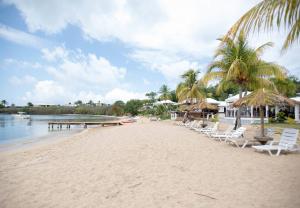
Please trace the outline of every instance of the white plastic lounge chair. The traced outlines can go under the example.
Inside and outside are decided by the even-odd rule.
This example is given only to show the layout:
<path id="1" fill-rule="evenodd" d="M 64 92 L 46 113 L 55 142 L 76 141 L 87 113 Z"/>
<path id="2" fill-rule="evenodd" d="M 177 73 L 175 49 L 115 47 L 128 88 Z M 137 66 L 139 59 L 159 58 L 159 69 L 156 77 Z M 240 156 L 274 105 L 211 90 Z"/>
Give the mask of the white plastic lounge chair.
<path id="1" fill-rule="evenodd" d="M 246 141 L 244 137 L 243 139 L 244 132 L 245 134 L 246 129 L 245 127 L 242 127 L 238 128 L 238 129 L 234 131 L 229 135 L 225 138 L 225 142 L 228 142 L 234 144 L 238 147 L 240 147 L 240 141 L 244 142 L 243 143 L 241 146 L 243 149 L 246 145 L 247 143 L 247 139 Z"/>
<path id="2" fill-rule="evenodd" d="M 279 142 L 272 141 L 271 143 L 266 145 L 252 146 L 256 151 L 267 151 L 271 156 L 275 155 L 271 152 L 273 151 L 277 151 L 276 156 L 279 156 L 282 151 L 288 152 L 299 151 L 299 148 L 297 144 L 296 144 L 299 132 L 299 130 L 290 128 L 285 128 L 282 133 Z"/>
<path id="3" fill-rule="evenodd" d="M 201 132 L 203 133 L 207 136 L 209 137 L 213 134 L 215 134 L 218 130 L 218 124 L 214 125 L 213 128 L 210 128 L 212 129 L 207 131 Z"/>
<path id="4" fill-rule="evenodd" d="M 216 122 L 213 127 L 207 127 L 196 130 L 197 131 L 201 133 L 209 133 L 213 131 L 216 131 L 218 127 L 219 123 L 220 122 Z"/>
<path id="5" fill-rule="evenodd" d="M 194 120 L 185 125 L 185 127 L 189 128 L 195 124 L 196 120 Z"/>
<path id="6" fill-rule="evenodd" d="M 184 126 L 188 125 L 191 121 L 187 120 L 186 122 L 182 122 L 178 125 L 180 126 Z"/>
<path id="7" fill-rule="evenodd" d="M 202 122 L 203 121 L 198 121 L 198 123 L 193 126 L 194 127 L 190 129 L 195 130 L 202 128 L 201 126 Z"/>
<path id="8" fill-rule="evenodd" d="M 226 130 L 222 132 L 218 131 L 211 134 L 210 136 L 215 139 L 217 139 L 221 141 L 221 138 L 225 138 L 232 134 L 235 130 L 233 130 L 234 127 L 230 125 Z"/>
<path id="9" fill-rule="evenodd" d="M 196 121 L 196 122 L 192 124 L 189 128 L 192 130 L 193 130 L 201 125 L 201 121 Z"/>

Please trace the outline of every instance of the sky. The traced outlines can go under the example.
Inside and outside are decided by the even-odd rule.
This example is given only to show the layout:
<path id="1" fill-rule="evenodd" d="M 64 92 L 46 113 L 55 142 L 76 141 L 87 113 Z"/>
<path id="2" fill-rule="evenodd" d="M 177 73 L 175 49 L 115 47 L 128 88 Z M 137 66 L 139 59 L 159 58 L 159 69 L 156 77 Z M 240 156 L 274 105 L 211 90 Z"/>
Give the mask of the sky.
<path id="1" fill-rule="evenodd" d="M 145 98 L 145 93 L 152 91 L 158 91 L 161 85 L 166 84 L 173 90 L 180 81 L 180 74 L 191 68 L 200 70 L 200 78 L 206 72 L 208 64 L 212 61 L 214 52 L 219 43 L 217 39 L 226 33 L 229 29 L 238 19 L 242 15 L 259 1 L 255 0 L 202 0 L 154 0 L 150 1 L 144 0 L 53 0 L 49 1 L 31 0 L 26 1 L 12 0 L 0 0 L 0 100 L 5 99 L 10 104 L 23 105 L 29 102 L 36 104 L 65 104 L 79 100 L 86 102 L 90 100 L 97 102 L 112 103 L 117 100 L 141 99 Z M 271 33 L 254 34 L 250 36 L 250 46 L 257 47 L 263 43 L 270 41 L 275 42 L 275 47 L 266 51 L 263 58 L 269 61 L 275 61 L 288 69 L 289 73 L 300 78 L 300 46 L 296 44 L 283 55 L 279 52 L 287 32 L 275 30 Z"/>

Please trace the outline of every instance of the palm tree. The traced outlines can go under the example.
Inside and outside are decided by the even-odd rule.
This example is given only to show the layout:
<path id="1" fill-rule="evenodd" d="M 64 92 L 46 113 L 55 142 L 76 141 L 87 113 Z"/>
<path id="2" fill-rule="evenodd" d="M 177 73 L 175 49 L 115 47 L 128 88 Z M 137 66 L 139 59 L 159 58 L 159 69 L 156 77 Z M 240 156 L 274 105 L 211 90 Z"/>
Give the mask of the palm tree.
<path id="1" fill-rule="evenodd" d="M 197 79 L 197 77 L 199 73 L 199 71 L 191 69 L 187 71 L 180 77 L 185 80 L 182 82 L 177 86 L 176 93 L 177 96 L 179 101 L 183 101 L 185 100 L 188 102 L 192 103 L 194 98 L 195 99 L 198 100 L 204 97 L 203 93 L 201 89 L 202 85 L 201 84 Z"/>
<path id="2" fill-rule="evenodd" d="M 9 103 L 5 100 L 2 100 L 1 103 L 4 107 Z"/>
<path id="3" fill-rule="evenodd" d="M 147 93 L 144 95 L 148 97 L 150 102 L 153 103 L 155 102 L 157 94 L 156 92 L 151 92 Z"/>
<path id="4" fill-rule="evenodd" d="M 264 87 L 273 88 L 276 86 L 268 79 L 272 77 L 281 78 L 285 77 L 285 69 L 275 63 L 262 61 L 261 56 L 266 48 L 272 46 L 272 43 L 268 42 L 255 49 L 248 46 L 245 36 L 242 34 L 235 41 L 229 38 L 222 42 L 221 43 L 215 54 L 214 61 L 209 65 L 208 70 L 203 79 L 204 83 L 216 79 L 220 81 L 217 88 L 217 92 L 219 93 L 234 85 L 238 86 L 239 90 L 239 98 L 242 98 L 243 91 L 252 90 Z M 238 108 L 236 119 L 235 128 L 241 127 L 241 121 L 240 108 Z"/>
<path id="5" fill-rule="evenodd" d="M 167 85 L 162 85 L 159 91 L 160 95 L 159 99 L 160 98 L 162 100 L 167 100 L 171 98 L 171 95 L 170 90 Z"/>
<path id="6" fill-rule="evenodd" d="M 253 7 L 240 18 L 231 28 L 228 33 L 226 37 L 227 38 L 231 36 L 235 37 L 237 33 L 244 32 L 247 34 L 251 31 L 257 31 L 261 30 L 268 31 L 273 30 L 274 25 L 280 28 L 284 28 L 288 30 L 288 34 L 283 45 L 282 50 L 286 50 L 288 48 L 298 40 L 299 42 L 300 28 L 300 0 L 264 0 L 259 3 Z"/>

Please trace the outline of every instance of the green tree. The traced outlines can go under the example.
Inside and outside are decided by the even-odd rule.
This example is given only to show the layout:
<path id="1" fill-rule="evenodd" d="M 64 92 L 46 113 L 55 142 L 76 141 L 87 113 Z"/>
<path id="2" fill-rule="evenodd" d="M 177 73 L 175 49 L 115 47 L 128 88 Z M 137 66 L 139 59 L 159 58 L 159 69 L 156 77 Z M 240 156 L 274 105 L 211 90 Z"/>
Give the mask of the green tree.
<path id="1" fill-rule="evenodd" d="M 273 78 L 271 79 L 274 83 L 279 92 L 284 95 L 288 97 L 292 97 L 296 95 L 296 85 L 293 80 L 289 77 L 288 77 L 284 79 L 279 79 Z"/>
<path id="2" fill-rule="evenodd" d="M 162 85 L 159 90 L 160 96 L 159 98 L 162 100 L 167 100 L 171 98 L 170 90 L 168 86 L 166 85 Z"/>
<path id="3" fill-rule="evenodd" d="M 296 87 L 296 91 L 295 89 L 296 93 L 300 93 L 300 81 L 297 77 L 293 76 L 289 76 L 289 79 L 291 79 L 295 85 Z"/>
<path id="4" fill-rule="evenodd" d="M 91 100 L 88 101 L 90 102 L 86 103 L 91 106 L 95 106 L 96 104 Z"/>
<path id="5" fill-rule="evenodd" d="M 178 98 L 177 97 L 175 89 L 174 91 L 173 89 L 170 93 L 171 97 L 170 95 L 171 99 L 171 101 L 176 102 L 178 102 Z"/>
<path id="6" fill-rule="evenodd" d="M 157 93 L 155 92 L 150 92 L 145 94 L 148 98 L 150 102 L 150 103 L 154 103 L 156 100 Z"/>
<path id="7" fill-rule="evenodd" d="M 128 113 L 134 116 L 138 114 L 139 110 L 143 105 L 143 101 L 134 99 L 132 100 L 127 101 L 126 106 L 125 104 L 125 109 L 124 109 L 126 113 Z"/>
<path id="8" fill-rule="evenodd" d="M 282 49 L 285 50 L 293 44 L 299 40 L 300 30 L 300 0 L 264 0 L 259 3 L 253 7 L 247 12 L 232 26 L 227 35 L 226 38 L 228 38 L 231 36 L 235 37 L 238 33 L 243 32 L 247 34 L 251 31 L 270 31 L 274 29 L 274 24 L 278 29 L 283 28 L 288 31 L 288 34 L 283 45 Z"/>
<path id="9" fill-rule="evenodd" d="M 193 99 L 199 100 L 200 99 L 204 97 L 203 93 L 201 90 L 201 86 L 200 82 L 197 81 L 197 77 L 200 71 L 191 69 L 187 71 L 180 77 L 183 79 L 183 82 L 179 83 L 176 90 L 176 94 L 180 102 L 186 100 L 191 103 Z"/>
<path id="10" fill-rule="evenodd" d="M 33 107 L 33 104 L 30 102 L 28 102 L 27 105 L 29 107 Z"/>
<path id="11" fill-rule="evenodd" d="M 84 103 L 80 100 L 76 101 L 74 104 L 77 106 L 79 106 L 83 104 Z"/>
<path id="12" fill-rule="evenodd" d="M 248 46 L 247 40 L 242 33 L 235 41 L 229 38 L 222 42 L 216 52 L 214 60 L 210 65 L 207 72 L 202 80 L 206 83 L 211 80 L 219 80 L 217 91 L 218 94 L 232 86 L 238 86 L 239 92 L 239 98 L 242 98 L 243 91 L 253 90 L 264 87 L 270 88 L 274 88 L 274 84 L 269 78 L 275 77 L 281 80 L 285 75 L 285 69 L 275 63 L 262 61 L 261 56 L 266 48 L 272 46 L 272 43 L 266 43 L 255 49 Z M 242 126 L 241 125 L 241 121 L 240 108 L 238 108 L 236 119 L 235 128 Z"/>
<path id="13" fill-rule="evenodd" d="M 112 106 L 111 110 L 113 115 L 118 116 L 120 116 L 124 114 L 125 108 L 125 103 L 122 101 L 116 101 Z"/>
<path id="14" fill-rule="evenodd" d="M 9 103 L 5 100 L 2 100 L 1 103 L 4 107 Z"/>

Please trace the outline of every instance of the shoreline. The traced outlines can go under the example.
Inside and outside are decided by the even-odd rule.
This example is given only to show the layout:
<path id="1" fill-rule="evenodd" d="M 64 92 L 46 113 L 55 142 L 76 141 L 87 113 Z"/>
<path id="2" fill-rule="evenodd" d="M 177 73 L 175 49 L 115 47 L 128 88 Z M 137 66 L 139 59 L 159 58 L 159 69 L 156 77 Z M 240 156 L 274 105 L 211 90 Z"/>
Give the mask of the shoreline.
<path id="1" fill-rule="evenodd" d="M 0 202 L 3 207 L 110 207 L 142 207 L 149 208 L 164 207 L 168 208 L 195 207 L 211 207 L 215 208 L 232 207 L 258 208 L 267 205 L 271 207 L 300 207 L 300 201 L 297 196 L 300 190 L 300 154 L 289 154 L 275 157 L 255 152 L 250 148 L 240 149 L 227 144 L 214 141 L 202 135 L 183 127 L 177 126 L 168 121 L 160 121 L 150 122 L 144 118 L 135 123 L 121 126 L 92 128 L 72 136 L 71 139 L 61 140 L 59 142 L 12 153 L 0 153 Z"/>

